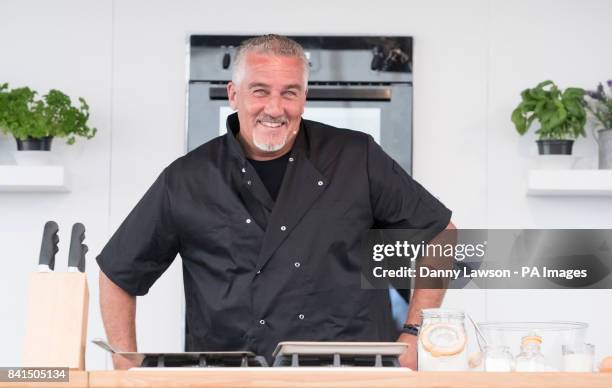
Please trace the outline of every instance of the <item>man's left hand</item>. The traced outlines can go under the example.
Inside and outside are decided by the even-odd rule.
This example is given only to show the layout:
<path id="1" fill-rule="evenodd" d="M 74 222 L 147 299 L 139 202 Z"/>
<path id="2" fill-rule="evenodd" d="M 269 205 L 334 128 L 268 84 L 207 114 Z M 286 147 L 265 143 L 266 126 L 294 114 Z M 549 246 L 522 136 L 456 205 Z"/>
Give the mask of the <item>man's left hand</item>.
<path id="1" fill-rule="evenodd" d="M 407 367 L 413 370 L 417 371 L 417 336 L 411 334 L 403 333 L 398 338 L 397 342 L 402 342 L 408 344 L 408 347 L 400 357 L 399 360 L 401 367 Z"/>

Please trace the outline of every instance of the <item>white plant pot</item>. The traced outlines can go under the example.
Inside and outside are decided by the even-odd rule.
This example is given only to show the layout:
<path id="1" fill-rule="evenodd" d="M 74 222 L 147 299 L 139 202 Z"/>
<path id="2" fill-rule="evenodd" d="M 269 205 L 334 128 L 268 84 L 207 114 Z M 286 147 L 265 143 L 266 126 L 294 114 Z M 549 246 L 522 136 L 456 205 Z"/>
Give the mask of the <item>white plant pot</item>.
<path id="1" fill-rule="evenodd" d="M 555 170 L 563 170 L 574 169 L 578 162 L 583 158 L 572 155 L 539 155 L 534 158 L 534 169 Z"/>
<path id="2" fill-rule="evenodd" d="M 55 165 L 56 158 L 51 151 L 31 151 L 14 151 L 13 156 L 15 160 L 17 165 L 28 166 L 32 166 Z"/>

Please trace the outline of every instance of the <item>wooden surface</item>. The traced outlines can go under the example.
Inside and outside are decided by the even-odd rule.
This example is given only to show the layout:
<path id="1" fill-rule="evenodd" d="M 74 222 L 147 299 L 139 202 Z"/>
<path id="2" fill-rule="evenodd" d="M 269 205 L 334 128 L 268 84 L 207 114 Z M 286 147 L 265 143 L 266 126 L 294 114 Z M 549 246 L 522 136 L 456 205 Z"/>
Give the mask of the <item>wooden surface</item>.
<path id="1" fill-rule="evenodd" d="M 0 388 L 27 387 L 45 388 L 44 387 L 56 388 L 60 387 L 65 388 L 88 388 L 88 373 L 81 371 L 69 371 L 69 382 L 57 382 L 53 383 L 49 382 L 41 382 L 37 383 L 31 382 L 0 382 Z"/>
<path id="2" fill-rule="evenodd" d="M 64 387 L 69 388 L 162 387 L 166 388 L 179 387 L 198 388 L 196 387 L 216 388 L 239 387 L 267 387 L 274 388 L 283 387 L 318 388 L 323 387 L 362 388 L 392 387 L 411 388 L 482 388 L 486 387 L 503 388 L 518 387 L 541 388 L 547 387 L 562 388 L 605 388 L 612 388 L 612 373 L 514 373 L 454 372 L 412 372 L 407 370 L 351 372 L 345 369 L 309 370 L 288 371 L 275 369 L 253 370 L 219 370 L 167 372 L 147 371 L 106 371 L 90 372 L 70 371 L 69 383 L 17 383 L 0 382 L 0 388 L 21 387 Z"/>
<path id="3" fill-rule="evenodd" d="M 30 278 L 27 321 L 22 366 L 27 367 L 65 367 L 81 370 L 85 369 L 84 359 L 87 330 L 87 319 L 89 298 L 86 274 L 82 273 L 52 272 L 54 273 L 33 273 Z"/>
<path id="4" fill-rule="evenodd" d="M 413 372 L 403 369 L 384 371 L 350 371 L 346 369 L 308 370 L 300 370 L 258 369 L 250 368 L 230 371 L 225 370 L 187 371 L 102 371 L 89 373 L 89 386 L 93 388 L 138 387 L 157 387 L 161 388 L 184 387 L 222 388 L 233 387 L 301 387 L 305 388 L 332 387 L 370 388 L 383 387 L 421 388 L 429 387 L 478 388 L 490 387 L 501 388 L 529 387 L 538 388 L 549 387 L 560 388 L 569 387 L 582 388 L 586 387 L 599 388 L 612 388 L 612 374 L 588 373 L 520 373 L 448 372 Z"/>

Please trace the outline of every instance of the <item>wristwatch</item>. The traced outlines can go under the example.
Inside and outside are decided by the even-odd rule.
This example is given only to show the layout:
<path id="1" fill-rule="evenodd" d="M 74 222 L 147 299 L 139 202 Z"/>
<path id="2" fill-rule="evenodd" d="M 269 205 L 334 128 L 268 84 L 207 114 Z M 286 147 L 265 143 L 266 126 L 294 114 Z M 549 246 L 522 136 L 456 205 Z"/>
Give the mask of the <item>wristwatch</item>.
<path id="1" fill-rule="evenodd" d="M 420 325 L 412 324 L 404 324 L 402 331 L 402 333 L 405 333 L 417 336 L 420 328 Z"/>

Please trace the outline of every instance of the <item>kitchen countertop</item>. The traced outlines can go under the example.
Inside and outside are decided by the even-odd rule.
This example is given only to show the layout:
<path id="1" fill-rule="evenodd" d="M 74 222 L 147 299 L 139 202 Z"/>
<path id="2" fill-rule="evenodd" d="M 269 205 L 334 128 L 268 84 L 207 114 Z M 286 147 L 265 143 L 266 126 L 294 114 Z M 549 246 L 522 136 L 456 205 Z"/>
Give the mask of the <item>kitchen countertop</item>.
<path id="1" fill-rule="evenodd" d="M 59 388 L 57 387 L 68 388 L 88 388 L 89 384 L 89 373 L 82 371 L 69 371 L 69 382 L 41 382 L 37 383 L 29 382 L 0 382 L 0 388 L 27 387 L 52 387 Z"/>
<path id="2" fill-rule="evenodd" d="M 0 388 L 25 386 L 36 387 L 77 387 L 81 388 L 141 387 L 191 387 L 215 387 L 219 388 L 232 387 L 339 387 L 365 388 L 386 387 L 418 388 L 433 387 L 473 388 L 488 387 L 502 388 L 527 387 L 540 388 L 545 387 L 608 388 L 612 387 L 612 374 L 592 373 L 564 373 L 560 372 L 542 373 L 496 373 L 474 372 L 414 372 L 404 369 L 376 370 L 349 370 L 345 368 L 315 368 L 295 370 L 276 368 L 237 368 L 233 370 L 212 368 L 205 370 L 175 371 L 107 371 L 71 372 L 69 383 L 0 383 Z"/>

